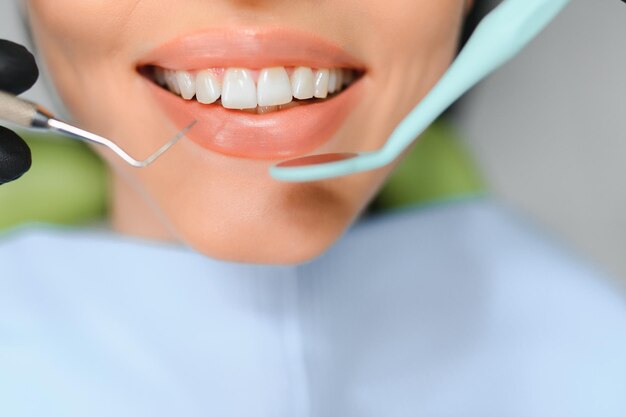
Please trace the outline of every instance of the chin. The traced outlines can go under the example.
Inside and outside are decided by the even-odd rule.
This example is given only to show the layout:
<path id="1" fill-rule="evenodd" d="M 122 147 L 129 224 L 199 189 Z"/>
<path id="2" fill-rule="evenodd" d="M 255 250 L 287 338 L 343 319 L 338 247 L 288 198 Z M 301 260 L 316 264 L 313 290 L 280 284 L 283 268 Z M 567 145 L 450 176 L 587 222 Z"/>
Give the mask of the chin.
<path id="1" fill-rule="evenodd" d="M 243 241 L 235 239 L 217 244 L 205 234 L 194 232 L 188 237 L 187 244 L 198 252 L 210 258 L 231 262 L 268 265 L 295 265 L 309 262 L 319 257 L 333 245 L 345 229 L 316 230 L 314 231 L 307 228 L 297 229 L 290 228 L 290 230 L 286 230 L 276 233 L 276 231 L 243 233 L 248 234 L 250 238 Z M 315 236 L 311 236 L 311 232 L 315 232 Z"/>
<path id="2" fill-rule="evenodd" d="M 217 222 L 207 217 L 204 222 L 179 225 L 178 229 L 181 240 L 196 251 L 208 257 L 233 262 L 275 265 L 291 265 L 309 262 L 317 258 L 329 249 L 343 234 L 355 218 L 356 211 L 337 201 L 312 204 L 302 204 L 309 199 L 296 202 L 288 198 L 272 210 L 259 207 L 255 210 L 243 210 L 239 212 L 231 212 L 231 216 Z"/>

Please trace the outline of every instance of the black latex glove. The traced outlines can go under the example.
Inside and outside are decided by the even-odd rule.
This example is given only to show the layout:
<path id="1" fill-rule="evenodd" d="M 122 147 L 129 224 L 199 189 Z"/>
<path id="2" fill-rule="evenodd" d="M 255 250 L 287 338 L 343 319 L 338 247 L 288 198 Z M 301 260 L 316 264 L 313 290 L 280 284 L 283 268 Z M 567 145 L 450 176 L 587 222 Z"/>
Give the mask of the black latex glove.
<path id="1" fill-rule="evenodd" d="M 26 48 L 12 42 L 0 39 L 0 90 L 14 94 L 19 94 L 29 89 L 37 80 L 39 73 L 34 57 Z M 27 144 L 14 132 L 0 125 L 0 185 L 17 179 L 30 169 L 31 163 L 31 153 Z"/>

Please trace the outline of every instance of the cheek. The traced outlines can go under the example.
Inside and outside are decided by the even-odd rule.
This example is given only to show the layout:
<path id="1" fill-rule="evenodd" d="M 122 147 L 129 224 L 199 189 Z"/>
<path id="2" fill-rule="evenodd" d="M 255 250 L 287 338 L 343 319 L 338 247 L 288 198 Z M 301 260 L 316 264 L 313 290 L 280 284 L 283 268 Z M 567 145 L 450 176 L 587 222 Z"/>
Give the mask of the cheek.
<path id="1" fill-rule="evenodd" d="M 372 21 L 373 28 L 378 36 L 380 45 L 390 52 L 401 50 L 408 54 L 421 52 L 424 48 L 429 49 L 446 45 L 451 41 L 455 42 L 464 13 L 464 0 L 390 0 L 385 2 L 376 1 L 372 2 L 375 6 L 369 9 L 368 20 Z"/>
<path id="2" fill-rule="evenodd" d="M 91 0 L 29 0 L 27 4 L 30 23 L 38 49 L 55 87 L 66 106 L 77 120 L 85 120 L 89 118 L 88 106 L 85 106 L 85 97 L 91 97 L 89 108 L 113 99 L 113 92 L 126 85 L 131 74 L 128 57 L 124 52 L 124 38 L 128 43 L 127 30 L 127 22 L 136 0 L 97 1 Z"/>
<path id="3" fill-rule="evenodd" d="M 71 45 L 88 45 L 100 39 L 110 39 L 112 33 L 118 33 L 119 29 L 125 25 L 138 1 L 134 0 L 53 0 L 28 0 L 28 10 L 31 18 L 35 18 L 42 27 L 51 34 L 61 39 L 71 41 Z M 96 43 L 96 47 L 100 44 Z"/>
<path id="4" fill-rule="evenodd" d="M 356 44 L 359 48 L 358 53 L 368 57 L 368 67 L 367 80 L 370 93 L 364 106 L 369 106 L 365 111 L 368 116 L 368 137 L 360 145 L 360 149 L 370 150 L 379 148 L 401 120 L 428 92 L 446 70 L 455 54 L 465 9 L 464 0 L 352 0 L 355 11 L 354 19 L 350 21 L 352 25 L 360 24 L 360 28 L 352 27 L 353 33 L 361 33 L 363 37 Z"/>
<path id="5" fill-rule="evenodd" d="M 35 38 L 47 64 L 51 67 L 52 73 L 56 75 L 72 71 L 76 75 L 92 66 L 101 65 L 104 59 L 113 65 L 128 58 L 125 54 L 131 28 L 129 23 L 136 0 L 97 1 L 93 0 L 28 0 L 28 13 Z M 63 71 L 55 71 L 60 66 Z"/>

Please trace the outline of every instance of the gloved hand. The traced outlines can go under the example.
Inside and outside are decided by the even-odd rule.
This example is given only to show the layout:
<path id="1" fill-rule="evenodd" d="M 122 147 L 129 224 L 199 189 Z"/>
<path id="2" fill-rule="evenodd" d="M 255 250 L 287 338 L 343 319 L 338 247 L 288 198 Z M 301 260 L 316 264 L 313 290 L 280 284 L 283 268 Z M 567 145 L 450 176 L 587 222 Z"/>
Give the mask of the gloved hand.
<path id="1" fill-rule="evenodd" d="M 0 39 L 0 90 L 14 94 L 19 94 L 29 89 L 37 80 L 39 73 L 34 57 L 26 48 L 12 42 Z M 31 153 L 27 144 L 14 132 L 0 125 L 0 185 L 18 179 L 31 167 Z"/>

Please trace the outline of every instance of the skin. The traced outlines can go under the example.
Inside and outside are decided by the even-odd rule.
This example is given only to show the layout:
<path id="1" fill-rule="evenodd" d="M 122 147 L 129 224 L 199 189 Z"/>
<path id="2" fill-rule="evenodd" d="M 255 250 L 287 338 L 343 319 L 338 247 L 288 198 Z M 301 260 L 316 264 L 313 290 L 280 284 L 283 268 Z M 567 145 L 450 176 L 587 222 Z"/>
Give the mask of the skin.
<path id="1" fill-rule="evenodd" d="M 364 97 L 329 144 L 329 150 L 366 150 L 379 148 L 398 123 L 433 86 L 454 58 L 463 19 L 470 6 L 463 0 L 336 0 L 330 1 L 292 0 L 190 0 L 175 3 L 164 0 L 30 0 L 26 2 L 34 38 L 56 90 L 77 124 L 116 141 L 132 155 L 144 158 L 177 131 L 152 99 L 143 79 L 136 72 L 135 65 L 148 51 L 175 37 L 210 27 L 225 25 L 251 26 L 287 25 L 323 35 L 341 46 L 366 65 Z M 124 166 L 107 152 L 97 149 L 111 165 L 111 222 L 116 231 L 145 238 L 181 242 L 210 257 L 241 262 L 290 264 L 311 260 L 327 250 L 357 218 L 385 181 L 394 166 L 337 179 L 301 184 L 276 182 L 266 171 L 273 162 L 228 157 L 205 150 L 186 140 L 178 144 L 163 158 L 147 169 L 139 170 Z"/>

